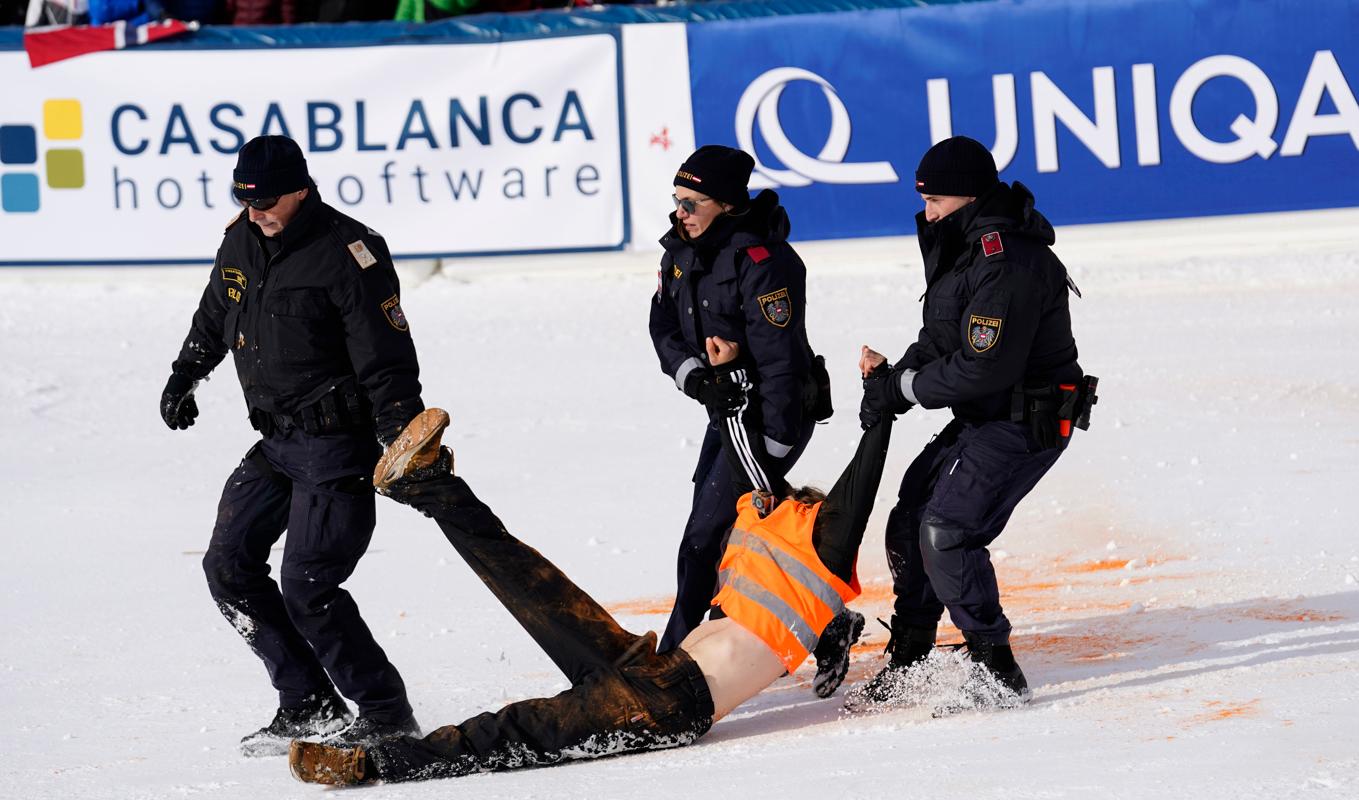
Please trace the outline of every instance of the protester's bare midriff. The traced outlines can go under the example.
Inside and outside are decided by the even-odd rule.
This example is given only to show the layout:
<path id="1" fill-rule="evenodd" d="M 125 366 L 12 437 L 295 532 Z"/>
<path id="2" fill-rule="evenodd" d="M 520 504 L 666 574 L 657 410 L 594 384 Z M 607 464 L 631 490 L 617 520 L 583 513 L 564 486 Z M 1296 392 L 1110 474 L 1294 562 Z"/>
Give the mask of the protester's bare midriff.
<path id="1" fill-rule="evenodd" d="M 729 618 L 702 622 L 679 646 L 692 657 L 702 671 L 711 693 L 715 710 L 714 721 L 720 719 L 746 700 L 757 694 L 776 680 L 786 671 L 782 662 L 761 639 Z"/>

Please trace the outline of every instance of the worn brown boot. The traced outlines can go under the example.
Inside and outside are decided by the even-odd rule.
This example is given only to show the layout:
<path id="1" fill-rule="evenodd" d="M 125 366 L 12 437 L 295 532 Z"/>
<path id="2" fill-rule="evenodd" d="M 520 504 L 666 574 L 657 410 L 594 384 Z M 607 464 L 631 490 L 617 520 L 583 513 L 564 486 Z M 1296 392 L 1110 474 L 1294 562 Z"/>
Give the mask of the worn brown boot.
<path id="1" fill-rule="evenodd" d="M 341 786 L 356 785 L 372 779 L 367 776 L 367 761 L 363 747 L 348 749 L 295 740 L 289 746 L 289 766 L 294 777 L 304 782 Z"/>
<path id="2" fill-rule="evenodd" d="M 376 465 L 373 478 L 373 486 L 380 491 L 388 488 L 393 482 L 418 470 L 432 466 L 441 455 L 440 440 L 450 421 L 446 411 L 436 408 L 428 408 L 415 417 L 385 451 Z"/>

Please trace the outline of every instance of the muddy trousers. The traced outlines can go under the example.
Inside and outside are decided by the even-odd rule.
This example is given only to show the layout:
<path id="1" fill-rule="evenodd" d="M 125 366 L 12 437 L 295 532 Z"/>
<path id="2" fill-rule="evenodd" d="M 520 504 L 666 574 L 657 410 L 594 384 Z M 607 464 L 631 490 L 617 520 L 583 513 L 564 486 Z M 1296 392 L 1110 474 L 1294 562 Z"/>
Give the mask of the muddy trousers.
<path id="1" fill-rule="evenodd" d="M 996 577 L 987 546 L 1000 535 L 1016 507 L 1058 459 L 1060 449 L 1039 449 L 1024 425 L 1007 421 L 970 423 L 954 420 L 926 445 L 903 476 L 898 502 L 888 518 L 885 541 L 896 596 L 895 613 L 897 621 L 911 627 L 933 628 L 947 606 L 953 624 L 971 638 L 995 644 L 1008 644 L 1011 626 L 1002 609 Z"/>
<path id="2" fill-rule="evenodd" d="M 410 737 L 390 740 L 369 749 L 370 763 L 382 781 L 403 781 L 456 776 L 482 771 L 510 769 L 690 744 L 710 728 L 714 711 L 709 689 L 696 663 L 682 650 L 656 655 L 654 635 L 638 636 L 623 630 L 607 612 L 542 555 L 507 532 L 501 522 L 459 477 L 448 475 L 393 489 L 392 496 L 433 518 L 460 555 L 572 683 L 571 688 L 551 698 L 526 700 L 437 730 L 422 739 Z"/>

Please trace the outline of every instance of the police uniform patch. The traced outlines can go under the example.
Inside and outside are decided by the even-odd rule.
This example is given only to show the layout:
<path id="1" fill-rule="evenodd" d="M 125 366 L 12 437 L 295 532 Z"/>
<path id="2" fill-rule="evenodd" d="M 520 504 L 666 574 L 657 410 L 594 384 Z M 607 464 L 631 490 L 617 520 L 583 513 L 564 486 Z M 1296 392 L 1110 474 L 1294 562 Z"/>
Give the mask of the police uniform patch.
<path id="1" fill-rule="evenodd" d="M 672 273 L 674 279 L 678 280 L 682 278 L 683 272 L 678 265 L 674 265 Z"/>
<path id="2" fill-rule="evenodd" d="M 247 285 L 247 280 L 242 271 L 233 267 L 222 267 L 221 272 L 222 278 L 225 283 L 235 284 L 236 286 L 226 286 L 226 292 L 228 298 L 239 304 L 242 300 L 242 293 L 245 289 Z"/>
<path id="3" fill-rule="evenodd" d="M 998 341 L 1003 321 L 999 318 L 970 315 L 968 341 L 974 351 L 980 353 L 991 349 Z"/>
<path id="4" fill-rule="evenodd" d="M 221 270 L 223 281 L 237 284 L 243 290 L 247 288 L 247 280 L 242 271 L 233 267 L 223 267 Z"/>
<path id="5" fill-rule="evenodd" d="M 760 296 L 758 300 L 762 313 L 768 322 L 777 327 L 786 327 L 792 318 L 791 302 L 788 291 L 784 288 L 774 292 Z"/>
<path id="6" fill-rule="evenodd" d="M 381 303 L 381 307 L 390 324 L 396 329 L 403 332 L 408 331 L 408 323 L 400 306 L 399 298 L 396 294 Z"/>
<path id="7" fill-rule="evenodd" d="M 366 269 L 378 263 L 377 259 L 368 249 L 362 240 L 357 240 L 347 245 L 347 248 L 361 269 Z"/>
<path id="8" fill-rule="evenodd" d="M 991 232 L 981 236 L 981 240 L 984 256 L 993 256 L 1004 252 L 1004 247 L 999 232 Z"/>

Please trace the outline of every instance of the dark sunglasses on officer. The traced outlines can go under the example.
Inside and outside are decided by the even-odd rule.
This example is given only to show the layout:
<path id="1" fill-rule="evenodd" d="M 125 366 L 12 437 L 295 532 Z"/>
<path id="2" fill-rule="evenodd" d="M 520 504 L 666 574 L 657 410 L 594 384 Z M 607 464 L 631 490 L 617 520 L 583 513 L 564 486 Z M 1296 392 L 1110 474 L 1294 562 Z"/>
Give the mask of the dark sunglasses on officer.
<path id="1" fill-rule="evenodd" d="M 259 211 L 268 211 L 277 205 L 280 200 L 279 196 L 274 197 L 260 198 L 246 198 L 236 197 L 237 202 L 243 207 L 247 207 Z"/>
<path id="2" fill-rule="evenodd" d="M 713 201 L 712 198 L 703 198 L 699 199 L 687 198 L 680 198 L 677 194 L 672 194 L 672 200 L 677 210 L 681 209 L 687 214 L 694 214 L 698 205 Z"/>

